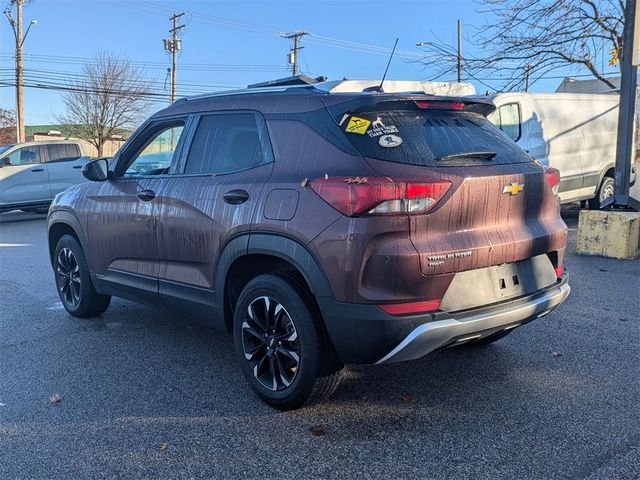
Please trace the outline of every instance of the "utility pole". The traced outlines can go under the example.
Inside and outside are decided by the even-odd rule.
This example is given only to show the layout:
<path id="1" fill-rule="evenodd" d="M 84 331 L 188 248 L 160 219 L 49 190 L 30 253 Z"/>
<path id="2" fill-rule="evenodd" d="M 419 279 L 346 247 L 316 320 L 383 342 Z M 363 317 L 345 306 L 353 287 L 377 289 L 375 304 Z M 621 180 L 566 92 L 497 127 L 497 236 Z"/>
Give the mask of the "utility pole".
<path id="1" fill-rule="evenodd" d="M 171 78 L 171 103 L 174 103 L 176 98 L 176 91 L 177 73 L 176 69 L 177 63 L 177 54 L 181 49 L 181 41 L 178 36 L 179 32 L 187 26 L 184 24 L 178 26 L 178 20 L 186 13 L 182 12 L 173 15 L 169 18 L 172 22 L 173 27 L 169 31 L 171 38 L 163 39 L 165 52 L 171 53 L 172 57 Z"/>
<path id="2" fill-rule="evenodd" d="M 525 77 L 525 92 L 528 92 L 529 86 L 529 81 L 531 69 L 531 64 L 527 64 L 526 66 Z"/>
<path id="3" fill-rule="evenodd" d="M 625 8 L 623 38 L 623 50 L 621 64 L 621 78 L 616 155 L 614 194 L 603 202 L 602 206 L 615 206 L 640 211 L 640 201 L 629 196 L 630 164 L 634 154 L 633 150 L 634 122 L 637 85 L 637 72 L 640 61 L 640 13 L 636 0 L 627 0 Z"/>
<path id="4" fill-rule="evenodd" d="M 457 81 L 459 84 L 462 80 L 462 28 L 461 21 L 459 18 L 457 21 Z"/>
<path id="5" fill-rule="evenodd" d="M 303 31 L 296 31 L 296 32 L 285 34 L 281 34 L 281 37 L 287 39 L 293 39 L 293 46 L 290 50 L 289 57 L 289 62 L 292 66 L 292 76 L 296 76 L 298 73 L 298 51 L 305 47 L 299 46 L 299 39 L 304 36 L 310 33 Z"/>
<path id="6" fill-rule="evenodd" d="M 23 73 L 23 62 L 22 47 L 32 25 L 36 24 L 37 20 L 32 20 L 29 25 L 25 34 L 23 36 L 22 25 L 22 10 L 25 0 L 12 0 L 5 13 L 14 33 L 15 41 L 15 65 L 16 87 L 16 141 L 19 143 L 25 141 L 24 108 Z M 10 8 L 14 5 L 16 6 L 16 19 L 14 19 Z"/>

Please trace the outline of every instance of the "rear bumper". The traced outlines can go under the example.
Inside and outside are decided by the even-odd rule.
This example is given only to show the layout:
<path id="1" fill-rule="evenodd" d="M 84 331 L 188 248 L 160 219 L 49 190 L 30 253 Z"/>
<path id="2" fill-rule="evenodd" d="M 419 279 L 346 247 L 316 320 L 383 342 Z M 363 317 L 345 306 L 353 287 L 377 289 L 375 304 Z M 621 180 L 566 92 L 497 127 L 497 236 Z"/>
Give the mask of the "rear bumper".
<path id="1" fill-rule="evenodd" d="M 491 312 L 472 314 L 462 319 L 448 318 L 434 321 L 417 327 L 392 350 L 374 363 L 383 364 L 417 359 L 439 348 L 481 338 L 520 326 L 523 323 L 548 314 L 565 300 L 571 291 L 568 284 L 564 283 L 538 297 L 521 304 L 510 306 Z"/>
<path id="2" fill-rule="evenodd" d="M 442 313 L 397 317 L 386 314 L 375 305 L 345 304 L 318 297 L 330 337 L 339 356 L 346 363 L 368 363 L 383 364 L 418 359 L 438 349 L 487 336 L 517 327 L 549 313 L 563 302 L 569 294 L 568 276 L 566 272 L 557 282 L 546 288 L 521 297 L 488 306 L 451 313 Z"/>

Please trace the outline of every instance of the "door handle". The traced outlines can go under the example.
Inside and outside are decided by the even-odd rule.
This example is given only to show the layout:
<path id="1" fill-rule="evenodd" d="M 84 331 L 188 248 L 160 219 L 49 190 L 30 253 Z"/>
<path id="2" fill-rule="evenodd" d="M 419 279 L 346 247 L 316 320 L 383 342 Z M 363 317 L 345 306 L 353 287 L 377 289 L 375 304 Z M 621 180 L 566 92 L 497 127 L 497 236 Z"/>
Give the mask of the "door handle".
<path id="1" fill-rule="evenodd" d="M 31 170 L 33 172 L 42 172 L 45 170 L 42 168 L 36 168 Z"/>
<path id="2" fill-rule="evenodd" d="M 241 204 L 248 200 L 249 196 L 248 192 L 244 190 L 240 189 L 237 189 L 226 192 L 223 197 L 225 202 L 232 205 L 236 205 Z"/>
<path id="3" fill-rule="evenodd" d="M 82 165 L 77 165 L 72 167 L 74 169 L 80 169 L 84 166 Z"/>
<path id="4" fill-rule="evenodd" d="M 147 189 L 148 190 L 143 190 L 137 193 L 136 196 L 141 200 L 146 202 L 151 200 L 155 198 L 155 192 Z"/>

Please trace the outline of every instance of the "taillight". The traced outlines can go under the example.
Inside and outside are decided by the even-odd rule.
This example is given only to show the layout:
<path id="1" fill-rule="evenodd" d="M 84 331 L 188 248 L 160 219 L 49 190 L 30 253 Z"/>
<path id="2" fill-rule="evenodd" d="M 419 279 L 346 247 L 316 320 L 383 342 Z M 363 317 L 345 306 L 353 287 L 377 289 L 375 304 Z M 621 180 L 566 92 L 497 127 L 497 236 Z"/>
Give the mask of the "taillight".
<path id="1" fill-rule="evenodd" d="M 545 175 L 547 183 L 551 187 L 553 194 L 557 196 L 559 191 L 560 178 L 560 174 L 559 170 L 548 166 L 545 170 Z"/>
<path id="2" fill-rule="evenodd" d="M 435 300 L 433 300 L 395 304 L 386 304 L 378 305 L 378 307 L 386 313 L 393 315 L 406 315 L 431 312 L 439 310 L 441 302 L 440 298 Z"/>
<path id="3" fill-rule="evenodd" d="M 555 268 L 555 271 L 557 278 L 561 277 L 564 273 L 565 272 L 565 268 L 564 265 L 558 266 L 560 267 Z"/>
<path id="4" fill-rule="evenodd" d="M 341 213 L 347 216 L 370 215 L 415 214 L 430 211 L 451 187 L 451 182 L 442 180 L 417 182 L 402 180 L 395 180 L 385 177 L 362 178 L 358 177 L 354 178 L 337 177 L 327 179 L 321 178 L 310 181 L 311 188 L 324 200 Z"/>
<path id="5" fill-rule="evenodd" d="M 416 105 L 421 109 L 438 109 L 459 110 L 463 110 L 465 106 L 464 102 L 457 102 L 435 101 L 415 101 Z"/>

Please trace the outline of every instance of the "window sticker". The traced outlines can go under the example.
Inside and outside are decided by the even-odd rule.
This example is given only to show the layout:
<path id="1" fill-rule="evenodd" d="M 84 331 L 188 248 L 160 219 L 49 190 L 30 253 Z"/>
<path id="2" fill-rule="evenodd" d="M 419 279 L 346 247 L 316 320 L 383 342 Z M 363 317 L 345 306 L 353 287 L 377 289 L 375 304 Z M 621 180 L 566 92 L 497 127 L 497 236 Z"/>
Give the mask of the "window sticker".
<path id="1" fill-rule="evenodd" d="M 371 129 L 367 133 L 371 138 L 375 138 L 383 135 L 387 135 L 391 134 L 398 133 L 397 127 L 393 125 L 385 125 L 380 117 L 377 117 L 375 121 L 371 125 Z"/>
<path id="2" fill-rule="evenodd" d="M 346 133 L 356 133 L 362 135 L 364 135 L 367 131 L 372 122 L 366 119 L 354 116 L 352 116 L 349 121 L 345 129 Z"/>
<path id="3" fill-rule="evenodd" d="M 399 146 L 402 142 L 402 138 L 398 136 L 394 135 L 385 135 L 380 137 L 379 142 L 378 142 L 380 146 L 387 148 L 391 148 Z"/>

